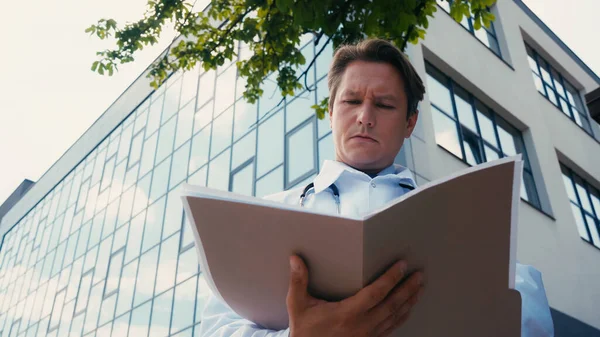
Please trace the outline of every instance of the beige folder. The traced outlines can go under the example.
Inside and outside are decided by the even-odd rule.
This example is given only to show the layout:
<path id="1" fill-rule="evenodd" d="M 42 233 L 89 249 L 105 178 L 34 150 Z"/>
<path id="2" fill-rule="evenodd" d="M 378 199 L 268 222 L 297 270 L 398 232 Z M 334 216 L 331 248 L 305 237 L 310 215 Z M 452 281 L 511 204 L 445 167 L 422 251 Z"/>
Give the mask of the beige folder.
<path id="1" fill-rule="evenodd" d="M 516 224 L 522 168 L 522 162 L 519 156 L 502 159 L 470 168 L 450 177 L 423 186 L 391 202 L 387 205 L 361 218 L 347 218 L 331 214 L 322 214 L 300 207 L 200 187 L 186 186 L 183 193 L 184 207 L 195 236 L 202 271 L 212 292 L 239 315 L 268 329 L 284 329 L 288 327 L 286 300 L 289 277 L 289 255 L 298 254 L 306 261 L 309 271 L 309 290 L 314 296 L 334 301 L 351 296 L 375 279 L 398 259 L 408 260 L 411 270 L 424 270 L 426 282 L 425 292 L 406 323 L 395 332 L 393 336 L 444 337 L 520 336 L 521 318 L 521 301 L 519 293 L 514 289 L 516 240 Z"/>

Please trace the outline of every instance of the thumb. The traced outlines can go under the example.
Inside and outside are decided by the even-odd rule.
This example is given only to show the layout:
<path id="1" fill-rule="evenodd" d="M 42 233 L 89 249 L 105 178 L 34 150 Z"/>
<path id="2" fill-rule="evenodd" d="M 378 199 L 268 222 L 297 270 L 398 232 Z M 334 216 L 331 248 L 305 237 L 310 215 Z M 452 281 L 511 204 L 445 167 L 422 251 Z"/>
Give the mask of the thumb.
<path id="1" fill-rule="evenodd" d="M 297 312 L 300 311 L 306 307 L 308 298 L 309 297 L 307 289 L 308 285 L 308 272 L 306 266 L 301 258 L 295 255 L 290 257 L 290 279 L 286 302 L 288 310 L 288 313 L 292 315 Z"/>

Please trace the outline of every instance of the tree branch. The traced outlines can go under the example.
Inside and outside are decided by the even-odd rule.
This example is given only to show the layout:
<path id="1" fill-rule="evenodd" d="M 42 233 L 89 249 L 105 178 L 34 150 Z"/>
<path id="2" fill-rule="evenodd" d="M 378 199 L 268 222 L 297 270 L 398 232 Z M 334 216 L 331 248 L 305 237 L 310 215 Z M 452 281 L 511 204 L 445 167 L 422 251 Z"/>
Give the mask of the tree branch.
<path id="1" fill-rule="evenodd" d="M 405 35 L 404 41 L 402 45 L 401 50 L 403 53 L 406 49 L 407 45 L 409 41 L 410 35 L 411 35 L 413 30 L 415 29 L 416 25 L 410 25 Z M 421 0 L 418 6 L 415 7 L 415 11 L 413 12 L 417 18 L 418 18 L 425 7 L 425 6 L 427 2 L 426 0 Z"/>

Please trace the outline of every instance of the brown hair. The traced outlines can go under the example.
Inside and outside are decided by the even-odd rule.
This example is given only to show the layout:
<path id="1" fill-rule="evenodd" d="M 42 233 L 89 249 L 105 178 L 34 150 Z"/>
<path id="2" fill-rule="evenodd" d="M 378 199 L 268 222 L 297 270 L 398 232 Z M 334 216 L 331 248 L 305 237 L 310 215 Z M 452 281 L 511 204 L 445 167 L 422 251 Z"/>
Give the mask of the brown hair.
<path id="1" fill-rule="evenodd" d="M 417 105 L 423 98 L 425 88 L 422 80 L 408 59 L 398 48 L 388 41 L 381 39 L 366 39 L 356 44 L 342 45 L 335 51 L 331 65 L 328 74 L 328 85 L 330 94 L 329 109 L 332 109 L 340 82 L 347 67 L 351 62 L 358 61 L 385 63 L 392 65 L 399 73 L 404 83 L 405 91 L 407 98 L 407 118 L 411 116 L 417 112 Z"/>

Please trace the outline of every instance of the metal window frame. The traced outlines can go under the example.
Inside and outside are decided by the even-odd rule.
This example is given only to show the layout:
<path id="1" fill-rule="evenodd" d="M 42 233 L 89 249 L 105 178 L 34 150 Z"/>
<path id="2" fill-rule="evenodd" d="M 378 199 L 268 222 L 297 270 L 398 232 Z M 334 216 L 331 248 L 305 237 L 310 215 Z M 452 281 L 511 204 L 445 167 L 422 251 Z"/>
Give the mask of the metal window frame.
<path id="1" fill-rule="evenodd" d="M 286 190 L 309 177 L 318 172 L 318 158 L 317 129 L 316 116 L 313 115 L 293 128 L 285 134 L 284 147 L 284 189 Z M 313 155 L 313 168 L 298 177 L 292 181 L 289 181 L 290 157 L 291 152 L 289 148 L 290 144 L 290 138 L 302 130 L 311 124 L 312 124 L 313 136 L 311 140 L 312 144 L 307 144 L 308 146 L 312 145 Z M 285 120 L 284 122 L 284 128 L 285 126 Z"/>
<path id="2" fill-rule="evenodd" d="M 506 155 L 502 148 L 498 130 L 499 126 L 496 119 L 501 118 L 504 124 L 510 125 L 514 130 L 518 130 L 502 118 L 493 110 L 480 101 L 481 104 L 486 107 L 491 118 L 498 147 L 494 146 L 485 140 L 482 135 L 477 114 L 476 103 L 476 97 L 469 91 L 461 87 L 468 95 L 477 130 L 476 136 L 479 141 L 480 150 L 483 158 L 487 161 L 484 145 L 488 145 L 491 149 L 498 150 L 501 157 L 505 157 Z M 432 70 L 442 76 L 446 79 L 446 83 L 442 83 L 448 88 L 450 94 L 453 111 L 453 116 L 449 115 L 432 102 L 430 103 L 434 108 L 453 120 L 456 124 L 461 150 L 462 158 L 458 158 L 471 167 L 471 164 L 467 162 L 466 157 L 464 141 L 463 126 L 458 115 L 455 98 L 454 87 L 455 83 L 452 78 L 445 74 L 429 62 L 425 61 L 426 67 L 429 75 Z M 531 175 L 533 179 L 533 192 L 525 186 L 528 195 L 535 192 L 535 201 L 529 201 L 535 207 L 541 209 L 541 205 L 539 199 L 535 178 L 528 164 L 524 166 L 524 171 Z M 524 146 L 522 153 L 525 162 L 529 163 L 527 148 L 522 138 L 522 134 L 518 133 Z M 516 138 L 515 132 L 510 130 L 504 130 Z M 474 133 L 466 127 L 467 132 Z"/>

